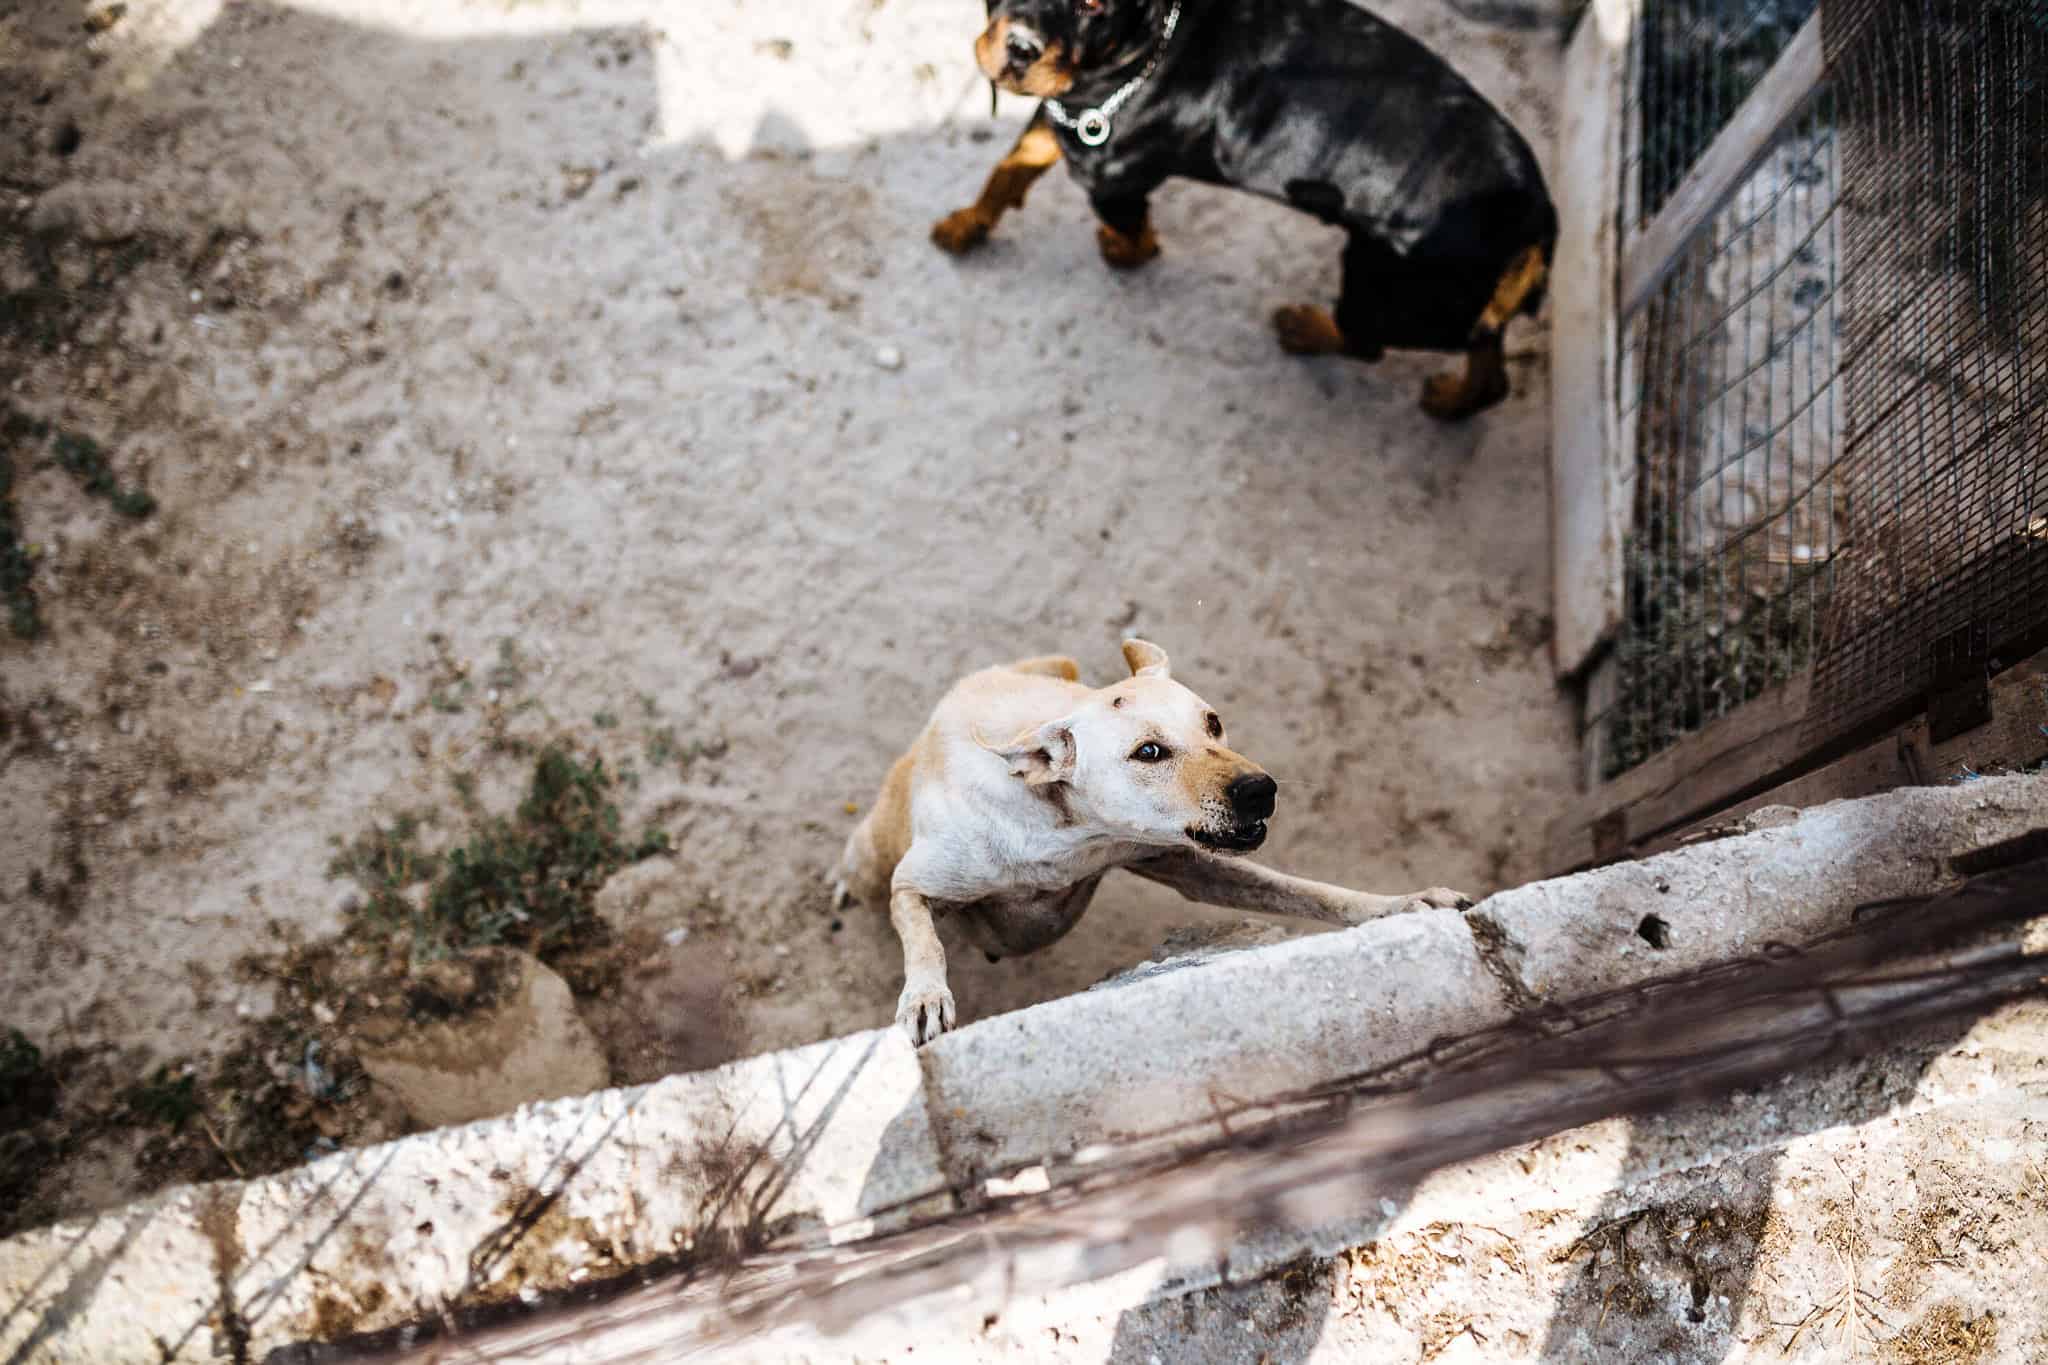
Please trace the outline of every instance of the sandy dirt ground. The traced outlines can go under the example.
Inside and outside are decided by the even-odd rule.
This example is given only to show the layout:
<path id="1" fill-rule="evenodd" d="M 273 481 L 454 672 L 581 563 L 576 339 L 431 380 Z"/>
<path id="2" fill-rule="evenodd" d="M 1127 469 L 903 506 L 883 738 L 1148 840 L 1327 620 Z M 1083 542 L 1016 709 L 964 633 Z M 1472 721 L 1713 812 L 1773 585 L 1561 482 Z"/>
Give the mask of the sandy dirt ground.
<path id="1" fill-rule="evenodd" d="M 954 675 L 1010 656 L 1069 651 L 1106 681 L 1124 632 L 1153 638 L 1283 785 L 1268 864 L 1383 892 L 1443 883 L 1479 894 L 1532 876 L 1542 823 L 1573 781 L 1571 717 L 1548 674 L 1546 340 L 1530 322 L 1510 333 L 1514 398 L 1464 427 L 1435 425 L 1414 404 L 1441 358 L 1400 354 L 1374 367 L 1282 355 L 1265 321 L 1274 305 L 1334 295 L 1337 236 L 1302 216 L 1222 191 L 1175 184 L 1154 202 L 1163 258 L 1128 276 L 1099 263 L 1084 199 L 1055 172 L 977 257 L 956 261 L 927 244 L 928 223 L 970 197 L 1029 109 L 1006 98 L 996 119 L 971 66 L 972 0 L 633 0 L 130 0 L 125 8 L 43 0 L 0 8 L 0 403 L 11 418 L 95 442 L 120 488 L 147 490 L 154 512 L 127 518 L 25 434 L 15 445 L 13 502 L 43 635 L 0 638 L 0 1024 L 67 1064 L 65 1111 L 83 1113 L 159 1066 L 203 1068 L 284 1011 L 317 1032 L 347 1004 L 246 963 L 341 934 L 359 890 L 329 871 L 338 844 L 411 810 L 430 816 L 425 841 L 459 837 L 458 780 L 489 810 L 516 802 L 530 765 L 505 738 L 556 739 L 607 757 L 625 825 L 666 830 L 675 850 L 621 910 L 632 959 L 582 1002 L 620 1082 L 887 1022 L 901 965 L 883 914 L 829 912 L 825 879 L 856 812 Z M 1147 957 L 1170 930 L 1225 917 L 1128 879 L 1109 883 L 1072 937 L 1023 963 L 952 954 L 962 1022 L 1078 990 Z M 1473 22 L 1434 0 L 1380 4 L 1502 104 L 1547 158 L 1557 130 L 1555 33 Z M 119 1133 L 66 1149 L 36 1190 L 36 1219 L 112 1203 L 171 1175 L 219 1176 L 259 1163 L 226 1134 L 168 1173 Z M 406 1121 L 341 1117 L 322 1133 L 349 1143 Z"/>

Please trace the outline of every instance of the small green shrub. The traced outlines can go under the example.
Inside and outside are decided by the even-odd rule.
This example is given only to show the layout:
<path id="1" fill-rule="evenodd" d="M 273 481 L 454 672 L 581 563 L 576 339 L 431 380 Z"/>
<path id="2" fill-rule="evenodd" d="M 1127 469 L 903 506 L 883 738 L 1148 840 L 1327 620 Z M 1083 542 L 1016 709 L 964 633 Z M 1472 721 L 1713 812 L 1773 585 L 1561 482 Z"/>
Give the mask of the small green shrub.
<path id="1" fill-rule="evenodd" d="M 627 837 L 611 794 L 617 780 L 598 757 L 579 758 L 558 744 L 547 745 L 538 753 L 525 797 L 510 816 L 485 813 L 471 795 L 472 828 L 466 841 L 439 857 L 419 848 L 419 817 L 407 816 L 359 837 L 335 858 L 331 871 L 354 879 L 368 897 L 358 916 L 380 929 L 407 931 L 414 960 L 428 960 L 467 948 L 504 944 L 543 954 L 589 938 L 598 925 L 593 908 L 594 895 L 619 867 L 668 850 L 667 834 L 658 830 Z M 408 890 L 429 883 L 423 895 Z"/>
<path id="2" fill-rule="evenodd" d="M 129 1087 L 122 1094 L 123 1103 L 137 1120 L 161 1125 L 176 1131 L 200 1112 L 200 1105 L 195 1074 L 173 1072 L 169 1065 L 160 1065 L 148 1080 Z"/>

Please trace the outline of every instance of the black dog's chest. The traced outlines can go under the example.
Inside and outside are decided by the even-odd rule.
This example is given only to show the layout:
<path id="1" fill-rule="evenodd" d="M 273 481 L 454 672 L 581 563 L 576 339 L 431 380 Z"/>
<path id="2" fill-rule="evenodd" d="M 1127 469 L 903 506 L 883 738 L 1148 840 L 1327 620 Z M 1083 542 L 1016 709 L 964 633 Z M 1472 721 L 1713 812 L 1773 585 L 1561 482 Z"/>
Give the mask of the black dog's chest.
<path id="1" fill-rule="evenodd" d="M 1197 129 L 1195 137 L 1173 120 L 1130 116 L 1113 122 L 1110 140 L 1101 146 L 1086 146 L 1071 129 L 1054 127 L 1071 177 L 1090 195 L 1112 195 L 1129 190 L 1141 193 L 1168 178 L 1177 177 L 1224 183 L 1214 170 L 1212 158 L 1202 155 L 1203 134 Z"/>

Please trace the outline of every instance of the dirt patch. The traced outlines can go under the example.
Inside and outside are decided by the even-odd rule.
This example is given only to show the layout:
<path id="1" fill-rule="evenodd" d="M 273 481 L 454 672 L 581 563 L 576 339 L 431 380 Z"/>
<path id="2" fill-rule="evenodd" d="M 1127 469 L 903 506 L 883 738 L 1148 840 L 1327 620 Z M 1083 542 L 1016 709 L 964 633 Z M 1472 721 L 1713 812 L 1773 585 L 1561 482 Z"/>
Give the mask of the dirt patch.
<path id="1" fill-rule="evenodd" d="M 365 1319 L 372 1319 L 387 1300 L 387 1295 L 381 1286 L 373 1282 L 365 1285 L 360 1296 L 348 1295 L 331 1288 L 324 1288 L 315 1297 L 312 1314 L 314 1340 L 326 1342 L 337 1341 L 354 1334 Z"/>
<path id="2" fill-rule="evenodd" d="M 1638 1318 L 1667 1313 L 1692 1325 L 1706 1322 L 1710 1300 L 1737 1297 L 1745 1293 L 1753 1268 L 1767 1248 L 1783 1241 L 1766 1200 L 1749 1206 L 1717 1202 L 1654 1206 L 1595 1226 L 1554 1255 L 1555 1262 L 1581 1264 L 1585 1282 L 1574 1294 L 1582 1303 L 1599 1305 L 1596 1331 L 1612 1312 Z"/>
<path id="3" fill-rule="evenodd" d="M 236 983 L 260 986 L 276 1004 L 268 1017 L 250 1024 L 213 1058 L 151 1063 L 140 1049 L 69 1046 L 44 1060 L 25 1039 L 7 1051 L 11 1062 L 33 1056 L 36 1070 L 16 1091 L 35 1103 L 12 1107 L 21 1122 L 0 1132 L 0 1235 L 38 1224 L 69 1207 L 96 1202 L 111 1181 L 115 1190 L 262 1175 L 293 1166 L 344 1145 L 382 1140 L 403 1131 L 404 1116 L 374 1094 L 351 1054 L 339 1012 L 325 1002 L 348 991 L 350 974 L 332 946 L 250 958 L 233 972 Z"/>
<path id="4" fill-rule="evenodd" d="M 1885 1358 L 1903 1365 L 1970 1365 L 1994 1357 L 1998 1342 L 1997 1318 L 1988 1311 L 1973 1317 L 1963 1305 L 1950 1300 L 1933 1306 L 1906 1326 L 1885 1347 Z"/>
<path id="5" fill-rule="evenodd" d="M 49 1169 L 61 1156 L 61 1151 L 42 1125 L 56 1112 L 60 1089 L 58 1081 L 37 1047 L 17 1030 L 0 1030 L 0 1231 L 18 1224 Z"/>
<path id="6" fill-rule="evenodd" d="M 10 447 L 0 590 L 35 616 L 36 639 L 0 631 L 0 867 L 0 987 L 61 1086 L 53 1124 L 79 1139 L 36 1185 L 34 1218 L 101 1208 L 174 1176 L 227 1176 L 394 1129 L 354 1087 L 350 1040 L 372 1018 L 461 1008 L 429 969 L 478 935 L 522 943 L 532 923 L 500 922 L 504 879 L 580 897 L 611 852 L 562 877 L 506 853 L 545 743 L 611 776 L 620 850 L 651 827 L 673 840 L 661 906 L 531 945 L 567 980 L 621 1081 L 887 1024 L 902 966 L 884 913 L 829 910 L 826 878 L 856 813 L 953 677 L 1003 657 L 1068 650 L 1105 675 L 1121 630 L 1158 638 L 1284 786 L 1266 861 L 1292 872 L 1386 892 L 1443 883 L 1478 894 L 1537 870 L 1503 828 L 1571 788 L 1574 738 L 1535 641 L 1547 602 L 1545 369 L 1525 355 L 1509 402 L 1458 429 L 1422 417 L 1413 397 L 1439 358 L 1397 355 L 1371 368 L 1281 356 L 1265 324 L 1272 306 L 1334 291 L 1338 243 L 1304 216 L 1192 184 L 1157 197 L 1162 258 L 1130 277 L 1103 271 L 1085 200 L 1056 172 L 974 261 L 935 252 L 929 223 L 973 195 L 1025 109 L 992 123 L 955 96 L 972 74 L 948 0 L 707 15 L 682 42 L 669 5 L 629 0 L 600 26 L 569 0 L 419 14 L 375 0 L 317 7 L 138 0 L 98 32 L 69 0 L 0 17 L 0 404 L 33 425 Z M 1212 914 L 1134 879 L 1112 880 L 1072 937 L 1023 963 L 953 955 L 964 1021 L 1082 990 Z M 411 817 L 410 845 L 436 868 L 391 899 L 329 876 L 336 846 Z M 1470 76 L 1532 128 L 1546 124 L 1546 42 L 1460 45 Z M 160 1073 L 198 1107 L 181 1121 L 131 1118 L 120 1097 Z"/>
<path id="7" fill-rule="evenodd" d="M 861 303 L 861 289 L 881 274 L 883 261 L 860 227 L 870 216 L 872 192 L 856 180 L 818 175 L 810 166 L 810 156 L 761 153 L 762 158 L 775 164 L 728 192 L 728 208 L 757 250 L 753 287 L 762 302 L 793 296 L 809 296 L 836 313 L 853 310 Z"/>
<path id="8" fill-rule="evenodd" d="M 1519 1276 L 1526 1274 L 1521 1252 L 1513 1240 L 1492 1229 L 1474 1224 L 1433 1223 L 1412 1232 L 1392 1235 L 1344 1252 L 1338 1257 L 1340 1294 L 1352 1309 L 1370 1304 L 1399 1318 L 1425 1307 L 1431 1287 L 1441 1280 L 1443 1266 L 1470 1261 L 1493 1263 Z"/>
<path id="9" fill-rule="evenodd" d="M 114 1118 L 141 1125 L 146 1137 L 136 1159 L 138 1171 L 156 1184 L 269 1174 L 343 1147 L 396 1136 L 406 1128 L 404 1115 L 374 1091 L 353 1053 L 353 1021 L 346 1003 L 375 980 L 370 962 L 338 945 L 326 944 L 247 958 L 232 973 L 240 985 L 259 988 L 273 1004 L 270 1015 L 250 1025 L 214 1058 L 157 1065 L 141 1083 L 124 1089 Z"/>

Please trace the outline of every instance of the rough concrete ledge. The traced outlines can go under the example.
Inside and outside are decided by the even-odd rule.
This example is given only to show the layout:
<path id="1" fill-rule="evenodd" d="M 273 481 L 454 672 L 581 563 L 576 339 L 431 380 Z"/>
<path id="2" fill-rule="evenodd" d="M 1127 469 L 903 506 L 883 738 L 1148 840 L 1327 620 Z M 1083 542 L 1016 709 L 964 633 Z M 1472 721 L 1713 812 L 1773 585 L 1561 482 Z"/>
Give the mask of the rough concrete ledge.
<path id="1" fill-rule="evenodd" d="M 269 1179 L 178 1189 L 127 1208 L 0 1242 L 0 1358 L 11 1362 L 257 1359 L 286 1344 L 335 1339 L 434 1315 L 442 1307 L 534 1295 L 736 1238 L 844 1238 L 891 1220 L 950 1208 L 950 1188 L 1067 1155 L 1092 1143 L 1207 1119 L 1215 1106 L 1330 1081 L 1504 1018 L 1513 1002 L 1578 995 L 1835 929 L 1857 903 L 1933 890 L 1953 879 L 1952 858 L 2048 824 L 2048 779 L 2013 777 L 1835 804 L 1745 835 L 1501 894 L 1470 913 L 1416 914 L 1231 955 L 975 1024 L 916 1054 L 894 1029 L 869 1032 L 630 1090 L 607 1091 L 336 1156 Z M 1612 1184 L 1719 1166 L 1843 1124 L 1866 1123 L 1922 1092 L 1977 1084 L 1960 1061 L 1902 1067 L 1903 1090 L 1873 1097 L 1856 1073 L 1757 1110 L 1734 1104 L 1587 1130 L 1438 1176 L 1365 1209 L 1334 1209 L 1320 1229 L 1269 1229 L 1232 1250 L 1228 1266 L 1153 1267 L 1120 1281 L 1135 1303 L 1243 1279 L 1309 1251 L 1328 1253 L 1424 1218 L 1502 1215 L 1533 1197 L 1532 1219 L 1613 1212 Z M 2043 1093 L 2037 1056 L 2022 1087 L 2033 1105 Z M 1628 1154 L 1588 1164 L 1587 1152 L 1620 1142 Z"/>
<path id="2" fill-rule="evenodd" d="M 1956 882 L 1955 858 L 2048 825 L 2048 777 L 2014 776 L 1836 802 L 1804 811 L 1771 806 L 1750 814 L 1745 834 L 1499 893 L 1470 913 L 1492 965 L 1515 992 L 1533 1002 L 1581 996 L 1758 952 L 1771 942 L 1793 944 L 1845 927 L 1855 906 L 1882 899 L 1929 894 Z"/>
<path id="3" fill-rule="evenodd" d="M 1505 1019 L 1509 1011 L 1457 911 L 1396 916 L 1341 933 L 1321 934 L 1222 956 L 1198 966 L 986 1020 L 941 1038 L 922 1053 L 936 1134 L 950 1173 L 962 1181 L 1070 1154 L 1090 1144 L 1204 1120 L 1235 1103 L 1302 1088 L 1397 1060 L 1443 1036 L 1482 1028 Z"/>
<path id="4" fill-rule="evenodd" d="M 898 1030 L 868 1032 L 644 1086 L 524 1107 L 507 1116 L 336 1155 L 268 1179 L 184 1188 L 93 1220 L 56 1225 L 0 1244 L 0 1360 L 85 1362 L 251 1360 L 294 1342 L 335 1339 L 434 1316 L 444 1304 L 485 1302 L 565 1288 L 580 1280 L 691 1253 L 700 1243 L 784 1236 L 855 1226 L 868 1211 L 941 1191 L 945 1182 L 926 1123 L 918 1060 Z"/>

